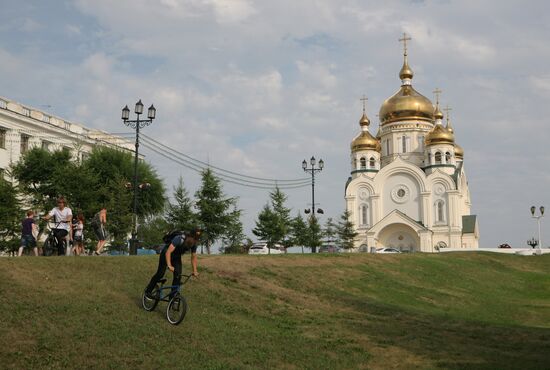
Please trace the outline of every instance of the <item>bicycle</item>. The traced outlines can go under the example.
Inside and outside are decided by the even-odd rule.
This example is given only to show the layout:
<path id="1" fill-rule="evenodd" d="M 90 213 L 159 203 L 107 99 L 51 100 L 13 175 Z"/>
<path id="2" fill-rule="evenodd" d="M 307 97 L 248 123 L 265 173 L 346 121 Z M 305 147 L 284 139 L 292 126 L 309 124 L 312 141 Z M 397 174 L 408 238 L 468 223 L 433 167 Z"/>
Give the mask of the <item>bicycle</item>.
<path id="1" fill-rule="evenodd" d="M 166 311 L 166 317 L 169 323 L 176 326 L 182 322 L 188 310 L 188 306 L 185 298 L 181 293 L 181 288 L 193 275 L 181 275 L 186 279 L 179 285 L 174 285 L 164 286 L 164 283 L 168 280 L 165 278 L 161 279 L 157 284 L 148 297 L 145 290 L 142 295 L 142 305 L 145 310 L 150 312 L 154 310 L 160 301 L 169 302 Z M 169 291 L 165 293 L 164 291 Z"/>
<path id="2" fill-rule="evenodd" d="M 61 255 L 61 256 L 65 255 L 66 245 L 67 243 L 65 239 L 62 246 L 58 245 L 58 242 L 54 234 L 53 230 L 59 228 L 60 223 L 68 223 L 68 221 L 60 221 L 56 223 L 48 223 L 48 229 L 49 227 L 48 235 L 44 243 L 43 248 L 43 256 L 52 256 L 55 252 L 57 256 Z M 50 226 L 54 224 L 54 227 Z"/>

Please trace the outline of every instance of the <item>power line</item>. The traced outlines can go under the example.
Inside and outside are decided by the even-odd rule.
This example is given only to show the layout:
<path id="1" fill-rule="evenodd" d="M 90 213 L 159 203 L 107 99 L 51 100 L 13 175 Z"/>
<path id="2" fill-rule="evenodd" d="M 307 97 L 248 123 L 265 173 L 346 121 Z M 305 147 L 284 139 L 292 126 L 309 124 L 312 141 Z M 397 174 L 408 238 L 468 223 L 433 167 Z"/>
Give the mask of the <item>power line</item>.
<path id="1" fill-rule="evenodd" d="M 155 144 L 160 145 L 166 148 L 172 152 L 180 155 L 194 162 L 197 162 L 204 166 L 216 169 L 216 170 L 228 173 L 234 175 L 255 180 L 273 183 L 273 182 L 282 183 L 301 183 L 305 181 L 309 181 L 309 178 L 287 179 L 277 179 L 263 178 L 246 175 L 235 172 L 218 167 L 194 158 L 190 156 L 171 148 L 164 144 L 144 134 L 141 136 Z"/>
<path id="2" fill-rule="evenodd" d="M 277 186 L 294 186 L 292 185 L 300 186 L 305 185 L 310 183 L 310 179 L 306 179 L 300 182 L 290 183 L 284 183 L 279 184 L 279 180 L 272 181 L 262 180 L 263 181 L 250 180 L 247 178 L 241 178 L 230 175 L 217 171 L 213 166 L 198 164 L 192 162 L 186 159 L 179 157 L 178 159 L 183 162 L 201 169 L 209 168 L 217 175 L 224 178 L 244 183 L 263 186 L 268 186 L 272 187 Z M 149 139 L 145 138 L 144 141 L 148 143 L 150 146 L 154 146 Z M 169 147 L 162 145 L 165 148 L 170 151 L 172 150 Z"/>
<path id="3" fill-rule="evenodd" d="M 247 183 L 236 181 L 230 178 L 226 178 L 223 174 L 215 173 L 222 181 L 242 186 L 259 189 L 265 189 L 269 190 L 277 186 L 281 189 L 295 189 L 305 187 L 310 185 L 307 183 L 296 185 L 279 185 L 275 183 L 271 184 L 263 184 L 259 185 Z M 184 160 L 175 158 L 153 147 L 152 147 L 150 143 L 144 142 L 143 145 L 146 148 L 162 156 L 167 159 L 172 161 L 182 166 L 192 170 L 198 173 L 202 173 L 206 167 L 202 167 Z"/>

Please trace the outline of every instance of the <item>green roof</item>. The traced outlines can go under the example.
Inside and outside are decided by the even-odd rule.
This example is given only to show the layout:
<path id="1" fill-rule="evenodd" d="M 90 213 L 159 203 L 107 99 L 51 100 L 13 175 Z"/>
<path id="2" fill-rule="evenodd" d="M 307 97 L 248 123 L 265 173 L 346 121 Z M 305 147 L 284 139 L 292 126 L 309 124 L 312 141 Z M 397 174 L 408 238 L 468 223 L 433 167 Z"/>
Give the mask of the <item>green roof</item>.
<path id="1" fill-rule="evenodd" d="M 471 233 L 475 233 L 476 224 L 477 216 L 475 215 L 468 215 L 466 216 L 462 216 L 462 233 L 464 234 Z"/>

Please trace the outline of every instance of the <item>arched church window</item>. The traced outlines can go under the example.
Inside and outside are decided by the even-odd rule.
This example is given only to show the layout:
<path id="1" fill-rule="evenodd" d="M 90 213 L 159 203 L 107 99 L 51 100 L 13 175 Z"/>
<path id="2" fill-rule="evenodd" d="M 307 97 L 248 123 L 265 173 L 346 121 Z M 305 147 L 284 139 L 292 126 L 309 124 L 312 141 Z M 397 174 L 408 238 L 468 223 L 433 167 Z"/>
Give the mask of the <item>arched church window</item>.
<path id="1" fill-rule="evenodd" d="M 451 158 L 451 154 L 450 152 L 446 152 L 445 156 L 446 162 L 446 163 L 450 163 Z"/>
<path id="2" fill-rule="evenodd" d="M 445 223 L 445 205 L 444 201 L 440 200 L 439 199 L 436 203 L 436 222 L 439 223 Z"/>
<path id="3" fill-rule="evenodd" d="M 353 161 L 353 168 L 354 170 L 357 169 L 357 158 L 354 158 Z"/>
<path id="4" fill-rule="evenodd" d="M 360 216 L 361 214 L 360 224 L 364 226 L 368 225 L 368 205 L 363 204 L 360 208 Z"/>
<path id="5" fill-rule="evenodd" d="M 407 151 L 407 141 L 408 141 L 406 136 L 403 136 L 402 139 L 402 144 L 401 142 L 402 148 L 402 153 L 407 153 L 408 149 Z"/>
<path id="6" fill-rule="evenodd" d="M 362 157 L 360 159 L 360 163 L 361 169 L 366 169 L 366 158 Z"/>
<path id="7" fill-rule="evenodd" d="M 442 156 L 441 151 L 440 153 L 439 151 L 435 153 L 435 163 L 437 164 L 441 164 L 442 160 Z"/>
<path id="8" fill-rule="evenodd" d="M 420 151 L 423 151 L 424 149 L 424 136 L 418 136 L 418 147 Z"/>
<path id="9" fill-rule="evenodd" d="M 369 161 L 369 164 L 371 168 L 375 168 L 375 158 L 373 157 L 371 157 Z"/>
<path id="10" fill-rule="evenodd" d="M 390 140 L 388 140 L 390 139 L 386 140 L 386 155 L 390 155 L 391 154 L 390 151 Z"/>

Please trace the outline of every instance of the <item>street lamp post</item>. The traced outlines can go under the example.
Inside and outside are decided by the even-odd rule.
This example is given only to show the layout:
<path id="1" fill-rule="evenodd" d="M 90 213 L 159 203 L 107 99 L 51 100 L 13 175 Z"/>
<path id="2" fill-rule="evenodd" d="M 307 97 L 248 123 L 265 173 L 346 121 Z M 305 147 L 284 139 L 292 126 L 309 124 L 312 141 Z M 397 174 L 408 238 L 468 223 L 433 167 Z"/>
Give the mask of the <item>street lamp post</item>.
<path id="1" fill-rule="evenodd" d="M 543 205 L 539 207 L 540 215 L 538 216 L 535 215 L 536 209 L 535 205 L 534 207 L 533 205 L 530 209 L 532 216 L 532 218 L 536 219 L 538 224 L 538 238 L 539 254 L 542 254 L 542 245 L 543 245 L 541 237 L 541 218 L 544 217 L 544 213 L 545 209 Z"/>
<path id="2" fill-rule="evenodd" d="M 140 119 L 140 115 L 143 114 L 143 110 L 144 106 L 140 99 L 136 104 L 135 107 L 136 120 L 129 120 L 130 110 L 127 105 L 122 109 L 122 119 L 125 125 L 136 130 L 135 147 L 134 170 L 133 193 L 134 197 L 133 206 L 133 219 L 132 236 L 130 242 L 130 254 L 135 255 L 137 252 L 137 215 L 138 193 L 138 178 L 137 171 L 138 165 L 139 135 L 140 129 L 152 123 L 156 115 L 156 110 L 152 103 L 148 110 L 147 119 Z"/>
<path id="3" fill-rule="evenodd" d="M 312 199 L 312 205 L 311 209 L 312 217 L 315 217 L 315 195 L 314 191 L 315 187 L 315 174 L 322 171 L 324 167 L 324 161 L 321 159 L 319 160 L 317 169 L 315 166 L 316 164 L 316 159 L 312 155 L 310 162 L 311 168 L 308 168 L 308 164 L 307 164 L 306 160 L 303 160 L 302 167 L 305 172 L 311 173 Z M 312 245 L 312 253 L 316 253 L 316 247 Z M 323 214 L 323 209 L 318 209 L 316 213 Z M 306 209 L 305 213 L 309 213 L 309 209 Z"/>

